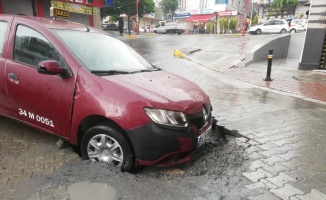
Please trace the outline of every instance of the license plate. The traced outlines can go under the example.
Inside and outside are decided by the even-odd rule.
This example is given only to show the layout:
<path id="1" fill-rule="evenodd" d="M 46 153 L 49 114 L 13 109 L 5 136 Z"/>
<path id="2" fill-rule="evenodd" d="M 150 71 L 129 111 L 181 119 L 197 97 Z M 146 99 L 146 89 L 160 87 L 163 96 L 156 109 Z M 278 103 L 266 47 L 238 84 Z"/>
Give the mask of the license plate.
<path id="1" fill-rule="evenodd" d="M 198 135 L 198 140 L 197 147 L 200 147 L 204 142 L 205 144 L 205 141 L 209 139 L 211 135 L 212 129 L 212 127 L 209 127 L 206 131 L 199 136 Z"/>

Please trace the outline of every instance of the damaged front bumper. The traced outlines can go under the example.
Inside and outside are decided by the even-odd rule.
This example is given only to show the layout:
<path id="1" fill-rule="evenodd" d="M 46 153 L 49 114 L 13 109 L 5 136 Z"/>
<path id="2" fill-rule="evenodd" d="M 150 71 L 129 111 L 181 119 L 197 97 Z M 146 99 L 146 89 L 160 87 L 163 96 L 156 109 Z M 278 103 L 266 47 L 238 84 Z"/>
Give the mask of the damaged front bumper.
<path id="1" fill-rule="evenodd" d="M 189 161 L 193 152 L 204 143 L 209 136 L 212 130 L 213 120 L 211 116 L 207 124 L 200 130 L 197 129 L 196 126 L 191 126 L 187 129 L 178 129 L 166 127 L 159 126 L 153 123 L 148 124 L 138 128 L 127 131 L 127 133 L 131 141 L 134 150 L 135 156 L 135 166 L 148 166 L 152 165 L 161 166 L 171 166 L 184 163 Z"/>

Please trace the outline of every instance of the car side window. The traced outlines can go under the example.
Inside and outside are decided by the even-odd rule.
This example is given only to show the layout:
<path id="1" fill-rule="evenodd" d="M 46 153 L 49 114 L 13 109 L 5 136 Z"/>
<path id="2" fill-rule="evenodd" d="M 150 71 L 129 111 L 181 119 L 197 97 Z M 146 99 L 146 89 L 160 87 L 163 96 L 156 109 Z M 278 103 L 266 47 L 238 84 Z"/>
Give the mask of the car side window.
<path id="1" fill-rule="evenodd" d="M 0 56 L 2 56 L 3 48 L 4 41 L 5 37 L 5 35 L 7 28 L 7 22 L 0 21 Z"/>
<path id="2" fill-rule="evenodd" d="M 263 25 L 266 26 L 272 25 L 272 21 L 270 21 L 266 23 Z"/>
<path id="3" fill-rule="evenodd" d="M 31 28 L 19 24 L 16 31 L 14 49 L 13 59 L 17 61 L 37 68 L 40 62 L 46 60 L 56 60 L 62 67 L 66 66 L 64 60 L 58 52 L 54 47 L 43 35 Z"/>

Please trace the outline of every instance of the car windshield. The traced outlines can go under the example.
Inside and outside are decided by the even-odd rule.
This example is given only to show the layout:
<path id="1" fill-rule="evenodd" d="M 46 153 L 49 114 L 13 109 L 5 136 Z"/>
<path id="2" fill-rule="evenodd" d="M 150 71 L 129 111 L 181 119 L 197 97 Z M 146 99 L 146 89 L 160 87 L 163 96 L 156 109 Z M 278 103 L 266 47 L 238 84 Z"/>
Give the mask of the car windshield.
<path id="1" fill-rule="evenodd" d="M 82 64 L 86 69 L 92 72 L 100 71 L 101 72 L 109 71 L 130 72 L 138 72 L 156 70 L 153 66 L 130 47 L 121 41 L 102 33 L 94 32 L 77 31 L 69 30 L 62 30 L 54 29 L 55 32 Z"/>

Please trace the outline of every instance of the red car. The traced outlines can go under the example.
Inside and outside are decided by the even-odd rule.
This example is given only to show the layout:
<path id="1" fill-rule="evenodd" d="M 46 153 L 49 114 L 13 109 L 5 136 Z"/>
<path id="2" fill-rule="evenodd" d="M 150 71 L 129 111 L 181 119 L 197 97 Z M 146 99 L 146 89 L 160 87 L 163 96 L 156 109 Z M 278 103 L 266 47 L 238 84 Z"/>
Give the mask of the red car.
<path id="1" fill-rule="evenodd" d="M 120 167 L 124 171 L 130 171 L 134 166 L 149 165 L 173 165 L 189 161 L 191 153 L 202 144 L 206 137 L 210 134 L 212 125 L 212 109 L 209 97 L 195 84 L 185 79 L 153 66 L 123 42 L 110 36 L 104 31 L 80 24 L 64 21 L 16 15 L 0 15 L 0 114 L 20 121 L 45 132 L 57 135 L 64 140 L 78 147 L 83 158 L 95 161 L 110 163 Z"/>

